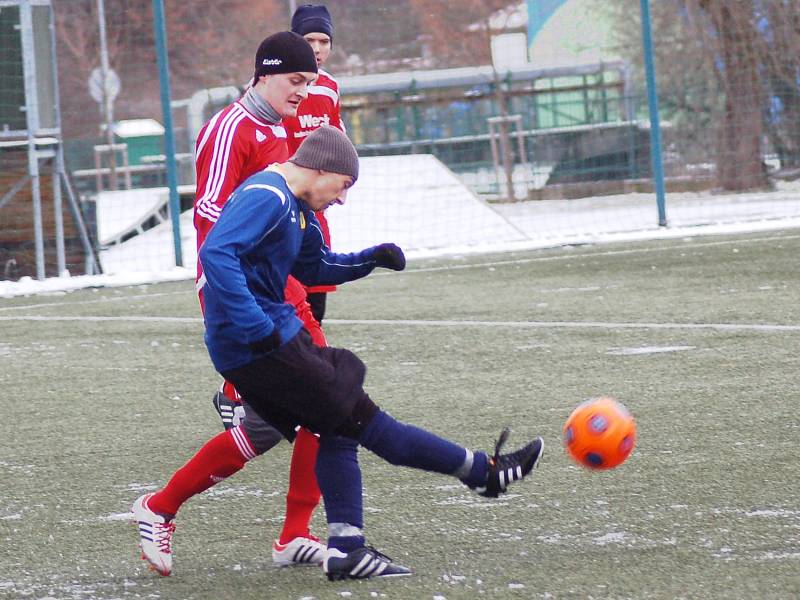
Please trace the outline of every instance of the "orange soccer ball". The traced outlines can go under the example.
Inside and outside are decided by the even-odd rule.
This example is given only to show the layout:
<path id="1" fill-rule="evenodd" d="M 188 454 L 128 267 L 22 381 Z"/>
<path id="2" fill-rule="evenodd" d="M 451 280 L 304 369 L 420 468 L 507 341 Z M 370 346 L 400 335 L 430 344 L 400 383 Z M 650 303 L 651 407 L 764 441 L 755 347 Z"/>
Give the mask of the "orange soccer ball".
<path id="1" fill-rule="evenodd" d="M 563 429 L 565 449 L 572 458 L 581 465 L 591 469 L 611 469 L 623 463 L 633 450 L 636 439 L 636 425 L 632 416 L 622 404 L 608 396 L 588 400 L 579 405 L 568 418 Z"/>

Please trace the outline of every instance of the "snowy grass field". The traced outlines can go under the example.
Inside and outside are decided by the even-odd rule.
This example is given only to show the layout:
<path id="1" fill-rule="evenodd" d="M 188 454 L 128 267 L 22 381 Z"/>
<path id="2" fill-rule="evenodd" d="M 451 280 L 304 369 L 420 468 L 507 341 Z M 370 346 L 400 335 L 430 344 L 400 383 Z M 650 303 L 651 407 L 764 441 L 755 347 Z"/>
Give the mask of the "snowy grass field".
<path id="1" fill-rule="evenodd" d="M 272 567 L 269 548 L 282 518 L 290 448 L 284 444 L 185 506 L 177 521 L 174 575 L 163 579 L 148 571 L 137 554 L 135 528 L 126 522 L 129 505 L 142 491 L 156 488 L 220 427 L 210 401 L 218 382 L 205 352 L 197 303 L 191 281 L 0 299 L 0 381 L 5 409 L 0 429 L 0 598 L 308 599 L 313 598 L 457 599 L 462 598 L 790 598 L 800 596 L 800 390 L 800 284 L 797 273 L 800 231 L 790 230 L 412 261 L 404 273 L 384 273 L 344 286 L 329 300 L 327 331 L 330 343 L 354 349 L 368 365 L 367 389 L 376 402 L 400 419 L 420 424 L 474 448 L 490 449 L 502 426 L 511 425 L 511 446 L 541 434 L 548 445 L 538 471 L 495 501 L 480 498 L 445 477 L 390 467 L 362 451 L 368 541 L 416 572 L 401 580 L 329 583 L 316 568 L 280 569 Z M 626 404 L 638 421 L 639 443 L 627 463 L 612 472 L 591 473 L 572 464 L 561 448 L 561 426 L 573 407 L 585 397 L 612 394 Z M 322 509 L 315 517 L 314 531 L 324 534 Z"/>

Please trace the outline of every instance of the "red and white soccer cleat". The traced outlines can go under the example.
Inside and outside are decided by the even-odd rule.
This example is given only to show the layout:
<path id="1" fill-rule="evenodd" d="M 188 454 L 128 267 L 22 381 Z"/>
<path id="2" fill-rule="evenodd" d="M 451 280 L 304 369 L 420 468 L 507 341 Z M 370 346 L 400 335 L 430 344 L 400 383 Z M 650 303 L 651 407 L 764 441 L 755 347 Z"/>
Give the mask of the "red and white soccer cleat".
<path id="1" fill-rule="evenodd" d="M 148 562 L 155 571 L 164 576 L 168 576 L 172 569 L 172 536 L 175 530 L 175 525 L 172 521 L 168 521 L 161 515 L 151 511 L 147 505 L 147 501 L 152 494 L 145 494 L 137 499 L 131 508 L 132 520 L 138 526 L 139 542 L 142 553 L 142 558 Z"/>
<path id="2" fill-rule="evenodd" d="M 272 553 L 273 563 L 279 566 L 310 565 L 320 566 L 325 558 L 326 550 L 326 546 L 314 537 L 296 537 L 286 544 L 280 544 L 278 540 L 274 540 L 272 548 Z"/>

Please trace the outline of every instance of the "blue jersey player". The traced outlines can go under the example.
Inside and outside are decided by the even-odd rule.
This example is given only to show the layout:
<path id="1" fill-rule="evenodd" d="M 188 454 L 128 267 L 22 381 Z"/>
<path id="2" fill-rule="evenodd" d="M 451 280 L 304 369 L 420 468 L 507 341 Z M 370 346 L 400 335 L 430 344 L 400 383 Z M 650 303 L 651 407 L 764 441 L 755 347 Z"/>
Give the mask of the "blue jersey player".
<path id="1" fill-rule="evenodd" d="M 363 390 L 366 367 L 350 350 L 314 345 L 291 308 L 283 302 L 286 277 L 291 274 L 306 285 L 339 284 L 366 276 L 378 266 L 399 271 L 405 268 L 405 255 L 395 244 L 383 244 L 352 254 L 334 254 L 325 245 L 314 213 L 340 200 L 359 175 L 358 156 L 348 137 L 336 128 L 324 126 L 312 132 L 291 159 L 250 177 L 230 197 L 199 253 L 204 269 L 206 344 L 216 369 L 242 393 L 246 415 L 251 411 L 292 440 L 299 425 L 320 435 L 316 472 L 326 509 L 328 545 L 322 568 L 330 580 L 409 575 L 411 571 L 364 543 L 361 475 L 356 452 L 359 444 L 390 463 L 453 476 L 484 496 L 495 497 L 506 490 L 508 484 L 528 476 L 542 454 L 543 442 L 538 437 L 515 452 L 499 454 L 508 432 L 503 431 L 493 454 L 474 452 L 417 427 L 399 422 L 379 408 Z M 172 538 L 175 514 L 159 514 L 149 507 L 146 494 L 134 502 L 133 513 L 140 530 L 140 544 L 145 558 L 163 575 L 172 569 Z M 223 479 L 228 473 L 223 467 L 212 482 Z"/>

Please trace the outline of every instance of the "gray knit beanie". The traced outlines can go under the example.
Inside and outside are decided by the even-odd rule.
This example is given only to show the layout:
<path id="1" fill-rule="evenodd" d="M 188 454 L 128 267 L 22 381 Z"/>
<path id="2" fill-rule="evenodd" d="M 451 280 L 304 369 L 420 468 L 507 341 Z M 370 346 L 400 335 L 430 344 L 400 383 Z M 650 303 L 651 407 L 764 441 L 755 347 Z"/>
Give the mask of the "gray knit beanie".
<path id="1" fill-rule="evenodd" d="M 322 171 L 352 176 L 354 182 L 358 179 L 359 169 L 359 161 L 357 151 L 347 136 L 341 131 L 333 126 L 323 125 L 309 134 L 289 161 L 299 166 Z"/>

